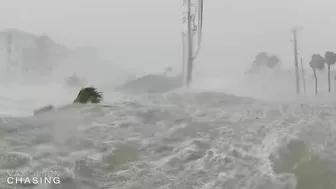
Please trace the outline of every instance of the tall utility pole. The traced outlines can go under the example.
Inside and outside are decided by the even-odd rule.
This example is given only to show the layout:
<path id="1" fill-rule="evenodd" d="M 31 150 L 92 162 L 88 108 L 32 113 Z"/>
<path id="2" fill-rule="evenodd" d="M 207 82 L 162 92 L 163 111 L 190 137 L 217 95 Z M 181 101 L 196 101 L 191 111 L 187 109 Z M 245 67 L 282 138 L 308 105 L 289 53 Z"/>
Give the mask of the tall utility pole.
<path id="1" fill-rule="evenodd" d="M 185 70 L 186 66 L 185 63 L 186 65 L 185 56 L 185 51 L 186 47 L 185 42 L 185 34 L 186 33 L 182 32 L 182 69 L 181 80 L 184 85 L 185 83 Z"/>
<path id="2" fill-rule="evenodd" d="M 296 84 L 296 92 L 298 96 L 300 93 L 300 85 L 299 68 L 298 58 L 297 41 L 297 31 L 303 29 L 300 27 L 296 27 L 292 28 L 293 35 L 294 51 L 294 60 L 295 68 Z"/>
<path id="3" fill-rule="evenodd" d="M 187 66 L 187 72 L 186 85 L 189 86 L 191 82 L 192 78 L 193 59 L 193 45 L 192 23 L 191 5 L 191 0 L 188 0 L 187 4 L 188 8 L 187 13 L 187 23 L 188 21 L 187 30 L 188 43 Z"/>
<path id="4" fill-rule="evenodd" d="M 183 23 L 187 22 L 187 31 L 182 33 L 183 41 L 183 70 L 182 68 L 183 74 L 183 79 L 185 85 L 188 86 L 190 85 L 192 81 L 193 63 L 197 56 L 199 52 L 202 38 L 203 14 L 203 0 L 183 0 L 183 6 L 187 6 L 186 14 L 185 19 L 183 19 Z M 186 36 L 186 44 L 185 42 L 185 38 Z M 185 71 L 187 73 L 184 73 L 184 69 Z"/>

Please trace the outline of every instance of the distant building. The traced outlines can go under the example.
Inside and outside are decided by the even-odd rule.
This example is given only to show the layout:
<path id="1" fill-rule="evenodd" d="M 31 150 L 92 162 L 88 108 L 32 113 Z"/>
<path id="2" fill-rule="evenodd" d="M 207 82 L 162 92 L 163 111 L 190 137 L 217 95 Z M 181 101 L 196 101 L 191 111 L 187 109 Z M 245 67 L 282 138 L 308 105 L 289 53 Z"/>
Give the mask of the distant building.
<path id="1" fill-rule="evenodd" d="M 8 29 L 0 32 L 0 67 L 2 71 L 2 75 L 23 75 L 28 74 L 31 72 L 44 72 L 52 68 L 55 63 L 60 59 L 66 56 L 67 52 L 66 48 L 52 41 L 49 37 L 45 36 L 36 36 L 32 34 L 18 30 L 14 29 Z"/>

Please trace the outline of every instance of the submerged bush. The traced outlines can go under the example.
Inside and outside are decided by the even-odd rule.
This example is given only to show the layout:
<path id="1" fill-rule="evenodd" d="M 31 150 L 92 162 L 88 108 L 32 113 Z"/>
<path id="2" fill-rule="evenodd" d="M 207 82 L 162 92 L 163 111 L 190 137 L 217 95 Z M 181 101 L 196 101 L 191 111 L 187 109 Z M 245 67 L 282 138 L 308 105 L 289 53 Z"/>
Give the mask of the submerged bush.
<path id="1" fill-rule="evenodd" d="M 97 91 L 97 89 L 93 87 L 82 88 L 81 90 L 77 96 L 73 103 L 80 103 L 85 104 L 90 102 L 93 103 L 100 103 L 102 101 L 103 97 L 102 93 Z"/>

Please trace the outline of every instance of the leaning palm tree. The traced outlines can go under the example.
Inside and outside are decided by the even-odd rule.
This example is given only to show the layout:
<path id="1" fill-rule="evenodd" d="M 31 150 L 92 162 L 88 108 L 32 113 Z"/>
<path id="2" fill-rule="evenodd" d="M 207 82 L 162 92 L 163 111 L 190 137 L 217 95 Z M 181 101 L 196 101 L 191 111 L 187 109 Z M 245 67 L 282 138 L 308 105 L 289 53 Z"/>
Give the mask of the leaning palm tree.
<path id="1" fill-rule="evenodd" d="M 73 103 L 79 103 L 83 104 L 90 103 L 100 103 L 102 101 L 103 97 L 102 93 L 98 91 L 97 90 L 97 89 L 93 87 L 88 87 L 81 89 Z"/>
<path id="2" fill-rule="evenodd" d="M 73 104 L 86 104 L 91 103 L 96 104 L 100 103 L 103 99 L 103 95 L 101 91 L 100 93 L 95 87 L 88 87 L 81 89 L 76 98 L 73 102 Z M 40 108 L 34 111 L 34 115 L 37 115 L 43 113 L 48 112 L 55 109 L 56 108 L 52 105 L 47 105 L 47 106 Z M 62 108 L 68 107 L 70 105 L 67 105 Z"/>
<path id="3" fill-rule="evenodd" d="M 310 63 L 309 63 L 311 68 L 313 69 L 315 81 L 315 94 L 316 96 L 318 92 L 317 89 L 317 77 L 316 70 L 320 70 L 324 69 L 325 60 L 321 55 L 317 54 L 313 54 Z"/>
<path id="4" fill-rule="evenodd" d="M 336 62 L 336 54 L 333 52 L 329 51 L 328 50 L 325 54 L 324 58 L 328 68 L 328 91 L 331 92 L 331 87 L 330 74 L 330 69 L 332 64 L 333 66 Z"/>

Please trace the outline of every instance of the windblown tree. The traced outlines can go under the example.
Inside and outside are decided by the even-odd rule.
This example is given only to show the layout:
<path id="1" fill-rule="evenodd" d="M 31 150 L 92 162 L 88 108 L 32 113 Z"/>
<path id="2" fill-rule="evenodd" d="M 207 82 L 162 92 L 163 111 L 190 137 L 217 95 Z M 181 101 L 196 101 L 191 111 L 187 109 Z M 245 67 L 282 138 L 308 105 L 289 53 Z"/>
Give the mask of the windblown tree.
<path id="1" fill-rule="evenodd" d="M 336 62 L 336 54 L 334 52 L 328 51 L 325 54 L 324 59 L 325 57 L 325 61 L 327 65 L 328 71 L 328 91 L 331 92 L 331 85 L 330 74 L 330 70 L 331 66 L 335 64 Z"/>
<path id="2" fill-rule="evenodd" d="M 82 89 L 81 89 L 73 103 L 79 103 L 83 104 L 92 103 L 100 103 L 103 99 L 103 94 L 101 92 L 97 91 L 97 89 L 93 87 L 87 87 Z"/>
<path id="3" fill-rule="evenodd" d="M 318 92 L 317 87 L 318 87 L 317 80 L 317 75 L 316 71 L 319 70 L 323 70 L 324 68 L 325 60 L 321 55 L 317 54 L 313 54 L 312 57 L 312 58 L 309 64 L 310 64 L 310 66 L 313 70 L 315 82 L 315 94 L 317 95 Z"/>
<path id="4" fill-rule="evenodd" d="M 272 69 L 276 67 L 276 66 L 280 64 L 280 60 L 277 56 L 273 55 L 271 56 L 269 56 L 267 60 L 267 67 Z"/>
<path id="5" fill-rule="evenodd" d="M 95 104 L 101 103 L 102 99 L 103 101 L 103 96 L 102 92 L 100 92 L 94 87 L 87 87 L 81 89 L 76 98 L 73 102 L 73 104 L 86 104 L 90 103 Z M 52 105 L 47 105 L 47 106 L 40 108 L 34 111 L 34 116 L 44 113 L 49 112 L 55 109 L 56 108 Z M 65 106 L 63 108 L 67 107 L 69 106 Z"/>
<path id="6" fill-rule="evenodd" d="M 253 60 L 252 66 L 249 71 L 250 72 L 254 72 L 258 70 L 258 69 L 263 67 L 266 68 L 273 69 L 280 65 L 280 59 L 275 55 L 269 55 L 269 54 L 265 52 L 261 52 L 256 56 L 254 62 Z"/>
<path id="7" fill-rule="evenodd" d="M 268 58 L 269 58 L 267 53 L 266 52 L 262 52 L 258 54 L 255 59 L 253 63 L 254 65 L 259 67 L 261 66 L 265 66 L 268 60 Z"/>

